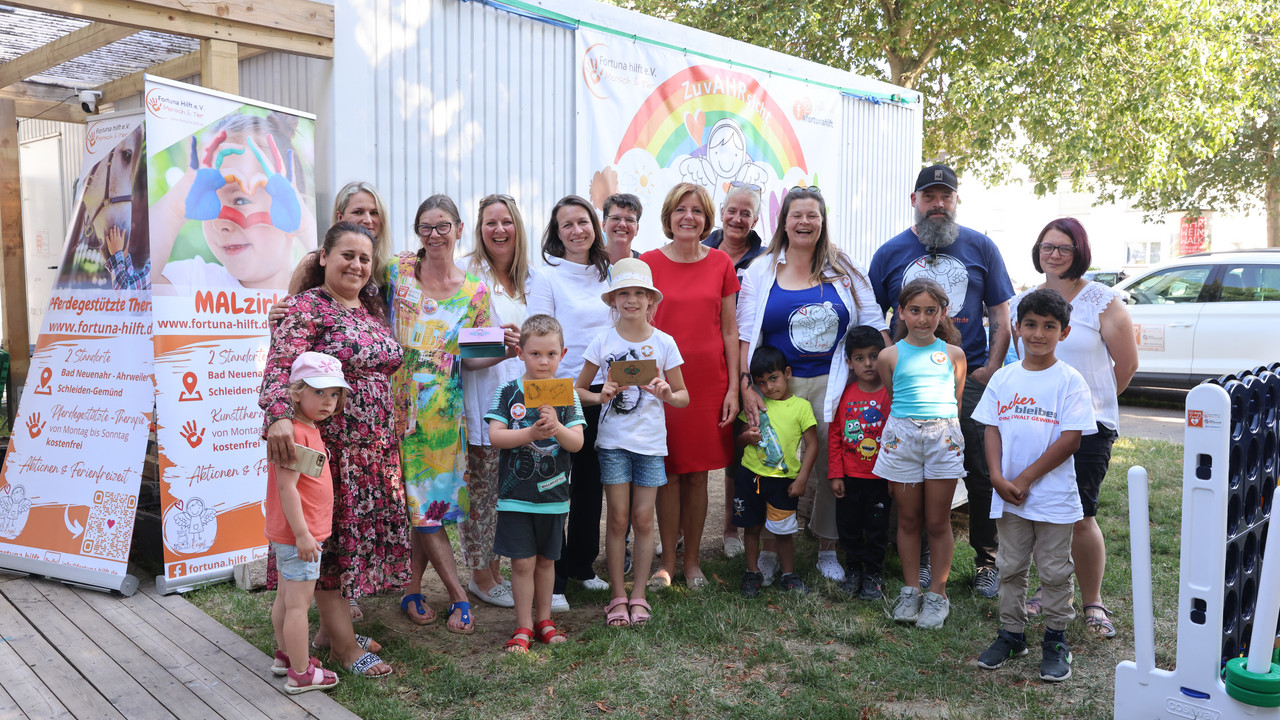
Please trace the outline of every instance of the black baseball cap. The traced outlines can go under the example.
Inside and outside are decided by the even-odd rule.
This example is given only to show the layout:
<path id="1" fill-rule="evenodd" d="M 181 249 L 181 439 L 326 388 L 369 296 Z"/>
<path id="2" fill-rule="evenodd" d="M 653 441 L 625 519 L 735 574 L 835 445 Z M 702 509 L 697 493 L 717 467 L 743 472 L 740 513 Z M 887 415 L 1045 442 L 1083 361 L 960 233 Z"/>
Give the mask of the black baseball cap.
<path id="1" fill-rule="evenodd" d="M 935 164 L 923 169 L 919 174 L 916 181 L 914 192 L 918 192 L 926 188 L 937 185 L 942 185 L 958 192 L 958 180 L 954 171 L 949 167 L 943 164 Z"/>

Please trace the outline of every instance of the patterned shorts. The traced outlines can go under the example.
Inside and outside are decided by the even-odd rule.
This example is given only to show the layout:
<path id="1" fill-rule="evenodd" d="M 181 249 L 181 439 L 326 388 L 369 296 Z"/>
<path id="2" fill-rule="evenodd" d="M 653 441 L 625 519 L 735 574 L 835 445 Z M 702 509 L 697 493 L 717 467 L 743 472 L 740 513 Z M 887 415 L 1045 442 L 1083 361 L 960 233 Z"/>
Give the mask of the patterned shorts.
<path id="1" fill-rule="evenodd" d="M 947 418 L 920 420 L 890 416 L 887 420 L 881 436 L 881 444 L 874 470 L 876 476 L 900 483 L 915 484 L 927 479 L 959 479 L 966 475 L 964 464 L 964 441 L 958 418 Z"/>

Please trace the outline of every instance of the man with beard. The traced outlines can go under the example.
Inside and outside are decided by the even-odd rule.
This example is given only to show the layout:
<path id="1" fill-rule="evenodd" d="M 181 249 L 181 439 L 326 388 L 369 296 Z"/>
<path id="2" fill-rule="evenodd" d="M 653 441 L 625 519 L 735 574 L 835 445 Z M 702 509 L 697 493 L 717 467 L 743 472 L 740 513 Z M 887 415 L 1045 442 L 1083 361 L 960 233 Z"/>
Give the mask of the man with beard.
<path id="1" fill-rule="evenodd" d="M 995 521 L 989 518 L 992 490 L 984 452 L 984 426 L 970 418 L 992 374 L 1002 365 L 1011 337 L 1009 299 L 1015 294 L 1001 255 L 991 238 L 956 223 L 955 213 L 958 202 L 958 180 L 952 168 L 937 163 L 920 171 L 911 198 L 915 216 L 915 225 L 887 242 L 874 253 L 868 274 L 880 306 L 887 311 L 895 307 L 903 284 L 922 276 L 941 284 L 951 301 L 948 312 L 961 334 L 969 372 L 963 391 L 960 420 L 965 442 L 965 483 L 969 497 L 970 543 L 975 551 L 975 590 L 989 599 L 998 595 L 999 578 L 995 563 L 997 536 Z M 984 309 L 989 321 L 990 333 L 983 323 Z"/>

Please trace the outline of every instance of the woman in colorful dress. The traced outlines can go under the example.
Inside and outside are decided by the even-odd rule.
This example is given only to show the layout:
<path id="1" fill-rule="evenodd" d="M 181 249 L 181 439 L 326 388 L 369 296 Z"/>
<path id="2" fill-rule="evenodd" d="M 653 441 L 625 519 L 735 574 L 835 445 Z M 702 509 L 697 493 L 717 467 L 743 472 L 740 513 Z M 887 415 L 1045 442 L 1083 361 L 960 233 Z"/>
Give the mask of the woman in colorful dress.
<path id="1" fill-rule="evenodd" d="M 510 585 L 500 578 L 498 557 L 493 553 L 497 516 L 498 450 L 491 445 L 485 419 L 497 387 L 523 374 L 525 365 L 515 357 L 490 368 L 463 371 L 463 396 L 466 416 L 470 511 L 467 519 L 460 526 L 460 545 L 464 562 L 472 573 L 468 589 L 485 603 L 502 607 L 515 607 Z M 527 251 L 527 237 L 523 219 L 514 199 L 507 195 L 494 194 L 484 197 L 479 204 L 474 251 L 457 261 L 458 267 L 481 279 L 490 289 L 492 320 L 516 330 L 528 316 L 526 296 L 532 278 Z"/>
<path id="2" fill-rule="evenodd" d="M 739 287 L 732 260 L 723 252 L 701 244 L 711 231 L 715 209 L 708 192 L 700 186 L 681 182 L 667 194 L 661 213 L 663 232 L 672 242 L 640 256 L 652 270 L 654 284 L 665 298 L 656 311 L 652 324 L 673 337 L 684 359 L 685 380 L 691 403 L 682 409 L 666 405 L 668 448 L 666 463 L 668 483 L 659 489 L 657 509 L 660 535 L 664 549 L 661 568 L 653 573 L 649 587 L 656 589 L 669 586 L 676 571 L 677 539 L 682 530 L 686 548 L 684 563 L 685 580 L 690 589 L 707 585 L 700 567 L 699 549 L 707 514 L 707 472 L 726 467 L 732 459 L 734 419 L 738 412 L 738 389 L 729 379 L 738 377 L 739 355 L 735 297 Z"/>
<path id="3" fill-rule="evenodd" d="M 454 265 L 454 248 L 464 228 L 456 204 L 446 195 L 433 195 L 422 203 L 415 216 L 414 231 L 423 246 L 414 255 L 401 255 L 388 268 L 387 286 L 391 299 L 391 326 L 404 351 L 404 362 L 393 378 L 393 390 L 396 401 L 396 429 L 401 438 L 401 466 L 413 543 L 412 575 L 400 606 L 417 625 L 434 622 L 437 614 L 425 604 L 420 585 L 429 559 L 450 595 L 447 630 L 464 635 L 475 631 L 465 590 L 460 583 L 450 542 L 444 529 L 467 518 L 470 503 L 467 485 L 466 419 L 463 406 L 462 365 L 475 370 L 496 365 L 502 358 L 461 360 L 458 340 L 460 329 L 491 325 L 489 289 L 482 281 Z M 513 355 L 518 335 L 508 330 L 505 336 L 509 355 Z"/>
<path id="4" fill-rule="evenodd" d="M 381 650 L 374 641 L 354 634 L 348 600 L 403 586 L 410 576 L 409 550 L 397 438 L 392 431 L 393 406 L 390 376 L 401 364 L 402 353 L 387 324 L 386 307 L 378 297 L 361 292 L 369 279 L 374 251 L 372 238 L 365 228 L 344 221 L 329 228 L 316 262 L 289 310 L 273 333 L 272 350 L 266 365 L 259 404 L 264 410 L 269 461 L 290 462 L 294 453 L 292 407 L 288 394 L 290 368 L 298 355 L 306 351 L 324 352 L 341 360 L 346 380 L 352 387 L 343 412 L 321 425 L 335 486 L 332 535 L 322 547 L 321 574 L 314 593 L 321 618 L 315 644 L 330 647 L 330 657 L 350 671 L 375 678 L 392 671 L 374 652 Z"/>

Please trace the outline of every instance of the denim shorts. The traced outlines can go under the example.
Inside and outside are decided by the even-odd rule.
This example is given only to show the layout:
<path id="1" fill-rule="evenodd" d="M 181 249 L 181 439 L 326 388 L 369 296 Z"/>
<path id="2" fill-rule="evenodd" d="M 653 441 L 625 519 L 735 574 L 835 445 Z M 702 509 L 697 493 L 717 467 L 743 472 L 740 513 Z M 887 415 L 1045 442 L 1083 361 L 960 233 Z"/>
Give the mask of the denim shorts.
<path id="1" fill-rule="evenodd" d="M 320 573 L 320 552 L 317 553 L 317 559 L 313 562 L 306 562 L 299 559 L 297 545 L 288 545 L 271 541 L 270 545 L 275 554 L 278 574 L 281 579 L 293 582 L 305 582 L 318 580 Z"/>
<path id="2" fill-rule="evenodd" d="M 660 487 L 668 483 L 665 471 L 665 457 L 638 454 L 624 449 L 598 449 L 597 453 L 600 469 L 601 483 L 605 485 L 613 485 L 629 483 L 639 487 Z"/>

